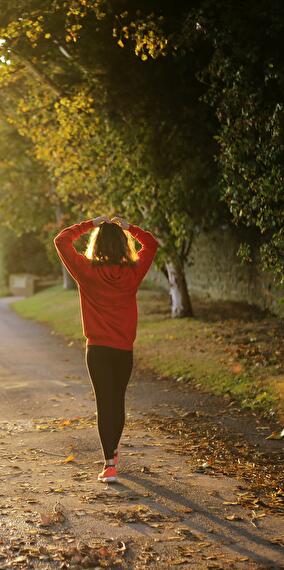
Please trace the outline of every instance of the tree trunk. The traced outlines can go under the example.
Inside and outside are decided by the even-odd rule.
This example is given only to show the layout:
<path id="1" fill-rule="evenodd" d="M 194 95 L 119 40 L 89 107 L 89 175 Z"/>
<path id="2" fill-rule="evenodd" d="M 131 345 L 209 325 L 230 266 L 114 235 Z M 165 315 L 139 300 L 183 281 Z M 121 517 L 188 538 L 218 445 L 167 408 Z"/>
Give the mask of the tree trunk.
<path id="1" fill-rule="evenodd" d="M 63 289 L 66 290 L 71 290 L 76 289 L 76 283 L 70 274 L 67 270 L 63 263 L 62 264 L 63 285 Z"/>
<path id="2" fill-rule="evenodd" d="M 188 290 L 183 266 L 179 261 L 175 260 L 169 260 L 166 264 L 170 289 L 171 305 L 171 316 L 174 318 L 190 317 L 194 316 Z"/>
<path id="3" fill-rule="evenodd" d="M 61 262 L 63 281 L 63 289 L 66 290 L 71 290 L 76 289 L 76 282 L 67 270 L 64 264 Z M 56 221 L 60 224 L 62 213 L 60 205 L 58 202 L 55 206 L 55 211 Z"/>
<path id="4" fill-rule="evenodd" d="M 161 267 L 162 274 L 163 273 L 167 280 L 168 280 L 168 272 L 166 266 L 166 264 L 162 264 L 164 265 Z"/>

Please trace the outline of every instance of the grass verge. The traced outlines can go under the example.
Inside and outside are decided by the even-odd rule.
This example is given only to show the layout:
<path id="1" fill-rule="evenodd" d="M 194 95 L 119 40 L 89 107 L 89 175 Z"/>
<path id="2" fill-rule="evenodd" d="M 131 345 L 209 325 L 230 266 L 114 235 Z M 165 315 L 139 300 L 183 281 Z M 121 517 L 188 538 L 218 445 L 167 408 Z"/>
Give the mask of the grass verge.
<path id="1" fill-rule="evenodd" d="M 140 366 L 150 368 L 159 375 L 174 378 L 179 382 L 190 383 L 202 390 L 208 391 L 220 395 L 228 395 L 239 403 L 241 407 L 257 410 L 267 416 L 274 415 L 276 411 L 282 413 L 284 399 L 269 378 L 271 371 L 267 370 L 267 380 L 258 371 L 251 371 L 244 361 L 230 358 L 226 351 L 226 343 L 216 342 L 216 324 L 199 318 L 174 319 L 170 318 L 168 295 L 160 288 L 150 286 L 146 280 L 137 295 L 139 316 L 139 324 L 135 347 Z M 82 333 L 78 291 L 64 291 L 61 286 L 54 286 L 25 299 L 14 302 L 12 306 L 19 315 L 47 323 L 57 332 L 72 340 L 81 340 L 85 345 L 85 338 Z"/>

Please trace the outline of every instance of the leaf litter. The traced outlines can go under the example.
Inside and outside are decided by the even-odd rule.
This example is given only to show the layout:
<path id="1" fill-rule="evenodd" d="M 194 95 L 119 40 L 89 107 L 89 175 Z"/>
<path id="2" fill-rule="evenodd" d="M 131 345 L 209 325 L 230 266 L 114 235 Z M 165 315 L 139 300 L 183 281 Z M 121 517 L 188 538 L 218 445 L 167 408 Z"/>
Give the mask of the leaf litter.
<path id="1" fill-rule="evenodd" d="M 239 505 L 247 507 L 251 514 L 251 524 L 255 525 L 267 514 L 282 513 L 283 493 L 279 485 L 281 473 L 276 456 L 272 459 L 267 455 L 251 449 L 244 441 L 229 442 L 227 435 L 220 429 L 220 425 L 208 425 L 209 415 L 199 410 L 193 412 L 185 412 L 180 420 L 170 422 L 166 419 L 169 424 L 169 439 L 180 435 L 185 441 L 164 450 L 172 453 L 190 453 L 190 462 L 196 471 L 214 476 L 221 473 L 242 479 L 252 487 L 248 490 L 240 484 L 237 500 L 227 503 L 233 507 Z M 122 556 L 128 549 L 128 544 L 119 541 L 114 547 L 100 545 L 95 547 L 87 544 L 77 543 L 76 538 L 69 533 L 60 531 L 66 521 L 66 517 L 58 504 L 58 510 L 47 511 L 45 520 L 40 513 L 42 524 L 36 529 L 28 530 L 33 540 L 36 535 L 51 538 L 54 544 L 36 547 L 22 539 L 11 541 L 10 563 L 15 562 L 19 567 L 23 567 L 27 559 L 27 568 L 31 568 L 35 558 L 43 563 L 49 560 L 57 560 L 62 568 L 75 568 L 114 567 L 122 563 Z M 39 431 L 56 431 L 92 428 L 97 425 L 95 416 L 81 417 L 35 420 L 31 429 Z M 186 528 L 179 527 L 175 537 L 169 537 L 160 540 L 191 540 L 190 548 L 185 546 L 169 564 L 178 565 L 184 563 L 201 548 L 207 548 L 209 544 Z M 155 513 L 143 505 L 138 505 L 133 508 L 118 510 L 122 519 L 129 517 L 140 523 L 158 525 L 163 522 L 163 515 Z M 108 505 L 114 501 L 139 500 L 152 494 L 118 493 L 101 492 L 82 495 L 82 502 L 91 503 L 101 499 Z M 143 548 L 140 553 L 146 569 L 154 557 L 151 551 Z M 75 463 L 76 459 L 74 455 L 58 454 L 42 450 L 43 453 L 60 456 L 63 463 Z M 70 474 L 72 479 L 85 482 L 89 479 L 89 474 L 85 471 Z M 209 567 L 221 568 L 213 565 L 216 555 L 204 555 Z M 265 439 L 279 439 L 283 437 L 282 432 L 274 432 Z M 248 356 L 258 362 L 261 352 L 252 351 Z M 147 430 L 154 420 L 149 417 L 148 421 L 142 420 Z M 153 429 L 165 433 L 165 425 L 159 427 L 157 422 Z M 54 487 L 54 492 L 63 493 L 68 487 Z M 79 517 L 85 516 L 86 511 L 78 509 L 74 514 Z M 150 469 L 145 466 L 140 470 L 144 473 L 151 475 Z M 279 545 L 283 543 L 280 537 L 270 540 Z M 31 492 L 38 493 L 38 488 L 26 485 Z M 238 515 L 228 515 L 233 522 L 238 519 Z M 188 429 L 187 418 L 193 425 L 193 430 Z M 13 456 L 12 461 L 18 461 L 21 457 Z M 19 465 L 13 465 L 15 471 L 20 470 Z M 65 546 L 61 547 L 58 543 L 65 540 Z M 25 502 L 36 502 L 32 497 Z M 247 347 L 245 342 L 242 348 L 246 351 Z M 139 422 L 135 419 L 135 428 Z M 249 560 L 243 556 L 243 561 Z M 66 461 L 71 455 L 72 459 Z M 255 340 L 250 342 L 255 345 Z"/>
<path id="2" fill-rule="evenodd" d="M 211 420 L 207 415 L 196 414 L 189 419 L 181 418 L 165 417 L 153 412 L 142 419 L 138 418 L 132 423 L 128 419 L 128 427 L 135 429 L 140 425 L 151 432 L 167 434 L 171 437 L 178 437 L 173 446 L 169 445 L 163 449 L 170 454 L 177 453 L 191 458 L 185 460 L 192 468 L 192 472 L 205 473 L 212 476 L 223 475 L 239 479 L 238 490 L 235 502 L 241 506 L 253 510 L 260 510 L 265 514 L 284 515 L 283 462 L 283 452 L 279 449 L 274 455 L 267 452 L 260 452 L 257 447 L 244 440 L 241 435 L 239 440 L 234 440 L 231 433 L 222 425 Z M 240 483 L 245 482 L 245 486 Z"/>
<path id="3" fill-rule="evenodd" d="M 154 528 L 164 527 L 165 523 L 176 522 L 182 520 L 182 516 L 171 515 L 167 514 L 165 515 L 159 512 L 155 512 L 145 505 L 138 504 L 132 507 L 126 508 L 122 510 L 106 510 L 105 514 L 113 520 L 118 521 L 114 524 L 127 523 L 143 523 L 148 525 Z"/>
<path id="4" fill-rule="evenodd" d="M 123 559 L 128 550 L 127 543 L 119 540 L 113 545 L 99 545 L 93 546 L 77 539 L 77 544 L 63 545 L 48 544 L 36 546 L 28 544 L 26 540 L 16 539 L 17 540 L 6 542 L 1 539 L 0 550 L 0 569 L 17 568 L 22 568 L 30 570 L 32 568 L 42 568 L 41 563 L 51 563 L 56 563 L 56 568 L 65 569 L 80 570 L 83 568 L 111 568 L 120 567 L 123 563 Z M 1 565 L 4 558 L 4 566 Z M 67 538 L 62 536 L 60 539 Z"/>

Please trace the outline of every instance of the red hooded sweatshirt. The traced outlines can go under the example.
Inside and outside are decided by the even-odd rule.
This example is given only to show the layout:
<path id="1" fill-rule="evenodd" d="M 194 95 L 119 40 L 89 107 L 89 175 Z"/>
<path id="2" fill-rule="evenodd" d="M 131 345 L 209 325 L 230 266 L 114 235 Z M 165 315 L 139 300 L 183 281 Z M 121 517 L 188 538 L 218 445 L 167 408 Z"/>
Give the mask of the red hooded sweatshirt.
<path id="1" fill-rule="evenodd" d="M 80 307 L 83 330 L 87 345 L 103 345 L 126 350 L 132 350 L 134 341 L 136 337 L 138 314 L 137 310 L 136 293 L 139 286 L 149 269 L 155 256 L 159 243 L 155 237 L 148 231 L 144 231 L 138 226 L 130 224 L 128 230 L 131 234 L 142 246 L 138 253 L 139 258 L 134 266 L 112 264 L 94 265 L 92 261 L 75 249 L 73 242 L 83 234 L 95 228 L 92 219 L 71 226 L 64 229 L 53 239 L 58 254 L 67 269 L 76 281 L 78 286 L 80 301 Z"/>

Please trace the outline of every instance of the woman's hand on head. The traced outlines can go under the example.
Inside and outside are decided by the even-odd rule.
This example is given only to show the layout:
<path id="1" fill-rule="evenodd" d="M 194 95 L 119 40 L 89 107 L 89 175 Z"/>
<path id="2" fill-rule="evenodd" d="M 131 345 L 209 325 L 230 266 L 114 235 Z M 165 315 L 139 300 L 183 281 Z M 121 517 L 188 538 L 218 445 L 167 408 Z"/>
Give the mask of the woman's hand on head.
<path id="1" fill-rule="evenodd" d="M 111 223 L 111 221 L 109 217 L 105 215 L 101 215 L 103 216 L 99 216 L 93 219 L 93 223 L 94 227 L 97 227 L 101 224 L 99 223 L 106 222 Z"/>
<path id="2" fill-rule="evenodd" d="M 113 223 L 117 223 L 123 227 L 121 228 L 126 230 L 128 229 L 130 224 L 126 222 L 123 218 L 119 216 L 114 216 L 116 217 L 111 218 L 111 222 Z"/>

